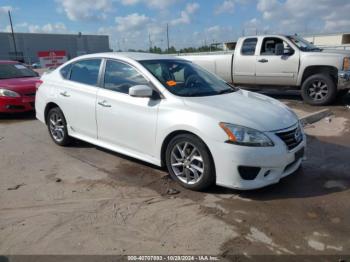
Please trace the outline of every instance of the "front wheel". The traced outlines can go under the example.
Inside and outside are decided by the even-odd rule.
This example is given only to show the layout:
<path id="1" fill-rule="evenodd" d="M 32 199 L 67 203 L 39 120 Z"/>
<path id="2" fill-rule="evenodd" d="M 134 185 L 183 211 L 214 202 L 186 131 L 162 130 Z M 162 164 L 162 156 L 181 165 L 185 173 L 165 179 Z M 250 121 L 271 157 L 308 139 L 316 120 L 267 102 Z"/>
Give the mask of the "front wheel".
<path id="1" fill-rule="evenodd" d="M 196 136 L 189 134 L 182 134 L 173 138 L 168 145 L 166 151 L 166 162 L 167 168 L 172 178 L 182 185 L 184 187 L 192 190 L 201 191 L 206 189 L 215 183 L 215 170 L 213 161 L 209 151 L 205 144 Z"/>
<path id="2" fill-rule="evenodd" d="M 49 133 L 51 137 L 55 143 L 61 146 L 66 146 L 70 144 L 71 140 L 71 139 L 68 134 L 66 120 L 62 111 L 57 107 L 51 109 L 48 113 L 47 118 L 47 122 Z"/>
<path id="3" fill-rule="evenodd" d="M 311 105 L 327 105 L 332 103 L 336 99 L 337 93 L 337 88 L 335 83 L 331 76 L 322 74 L 317 74 L 309 77 L 305 80 L 302 86 L 301 90 L 301 94 L 305 102 Z"/>

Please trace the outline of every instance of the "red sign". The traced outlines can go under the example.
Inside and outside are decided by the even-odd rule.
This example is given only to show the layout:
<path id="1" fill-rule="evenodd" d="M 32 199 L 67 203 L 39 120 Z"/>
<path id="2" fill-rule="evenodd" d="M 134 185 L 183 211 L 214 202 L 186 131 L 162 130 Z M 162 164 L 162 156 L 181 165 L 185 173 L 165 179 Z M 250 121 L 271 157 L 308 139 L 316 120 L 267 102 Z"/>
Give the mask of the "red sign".
<path id="1" fill-rule="evenodd" d="M 66 51 L 62 50 L 55 50 L 51 51 L 39 51 L 38 54 L 39 59 L 42 67 L 44 68 L 49 67 L 57 67 L 61 65 L 67 61 Z"/>

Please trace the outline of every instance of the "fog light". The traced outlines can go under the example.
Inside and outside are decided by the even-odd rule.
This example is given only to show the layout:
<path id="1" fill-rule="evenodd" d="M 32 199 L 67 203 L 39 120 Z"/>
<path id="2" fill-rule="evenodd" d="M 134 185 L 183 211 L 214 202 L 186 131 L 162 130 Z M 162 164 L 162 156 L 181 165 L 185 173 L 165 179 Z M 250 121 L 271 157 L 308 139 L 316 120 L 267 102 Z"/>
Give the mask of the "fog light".
<path id="1" fill-rule="evenodd" d="M 241 177 L 245 180 L 254 180 L 257 176 L 259 173 L 261 169 L 260 167 L 241 166 L 240 166 L 239 165 L 238 170 L 239 172 Z"/>
<path id="2" fill-rule="evenodd" d="M 267 177 L 271 172 L 271 170 L 269 170 L 264 173 L 264 177 Z"/>

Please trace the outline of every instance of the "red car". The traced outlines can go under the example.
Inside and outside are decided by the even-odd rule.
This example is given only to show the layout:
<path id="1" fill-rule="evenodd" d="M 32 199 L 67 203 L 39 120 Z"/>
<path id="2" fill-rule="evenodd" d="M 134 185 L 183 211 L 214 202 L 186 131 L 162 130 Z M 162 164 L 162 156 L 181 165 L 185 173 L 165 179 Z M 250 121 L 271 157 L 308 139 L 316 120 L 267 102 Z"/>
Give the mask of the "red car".
<path id="1" fill-rule="evenodd" d="M 22 64 L 18 62 L 14 61 L 4 61 L 0 60 L 0 113 L 25 112 L 34 110 L 35 96 L 37 88 L 41 82 L 38 73 L 28 68 Z"/>

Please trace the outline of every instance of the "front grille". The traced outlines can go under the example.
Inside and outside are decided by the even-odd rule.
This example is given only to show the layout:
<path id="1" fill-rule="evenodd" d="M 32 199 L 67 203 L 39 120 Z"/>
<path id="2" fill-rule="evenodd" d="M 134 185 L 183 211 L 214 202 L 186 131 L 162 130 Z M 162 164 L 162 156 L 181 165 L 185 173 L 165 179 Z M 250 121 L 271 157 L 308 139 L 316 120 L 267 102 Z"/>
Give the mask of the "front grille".
<path id="1" fill-rule="evenodd" d="M 289 150 L 291 150 L 297 146 L 302 142 L 302 134 L 300 129 L 299 126 L 291 130 L 278 132 L 275 134 L 285 143 Z"/>

